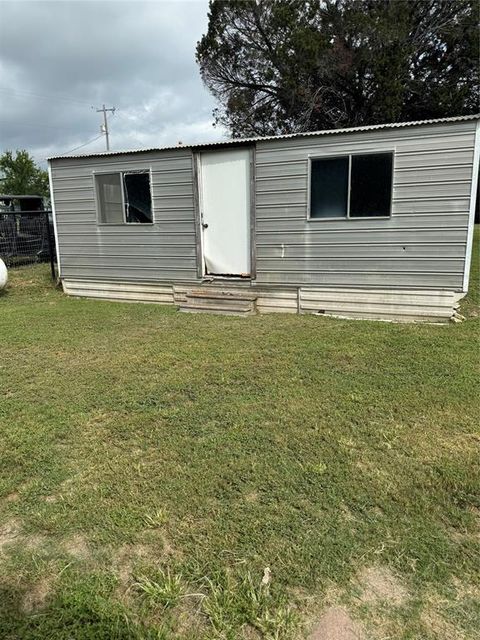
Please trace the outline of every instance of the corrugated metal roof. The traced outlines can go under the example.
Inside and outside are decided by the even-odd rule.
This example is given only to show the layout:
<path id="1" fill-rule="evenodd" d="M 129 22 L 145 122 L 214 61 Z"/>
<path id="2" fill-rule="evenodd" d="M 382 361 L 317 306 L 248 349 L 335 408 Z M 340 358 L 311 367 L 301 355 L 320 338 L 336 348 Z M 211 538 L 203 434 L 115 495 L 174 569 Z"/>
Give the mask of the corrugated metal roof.
<path id="1" fill-rule="evenodd" d="M 79 158 L 109 156 L 127 154 L 178 149 L 182 148 L 187 149 L 193 149 L 239 145 L 261 141 L 276 140 L 310 136 L 317 136 L 346 133 L 367 131 L 390 128 L 398 128 L 402 127 L 456 122 L 479 119 L 480 114 L 469 115 L 407 122 L 372 125 L 347 128 L 294 133 L 273 136 L 242 138 L 237 138 L 214 142 L 208 142 L 185 145 L 186 144 L 179 145 L 125 150 L 98 152 L 87 154 L 69 154 L 50 156 L 48 160 L 64 158 Z"/>

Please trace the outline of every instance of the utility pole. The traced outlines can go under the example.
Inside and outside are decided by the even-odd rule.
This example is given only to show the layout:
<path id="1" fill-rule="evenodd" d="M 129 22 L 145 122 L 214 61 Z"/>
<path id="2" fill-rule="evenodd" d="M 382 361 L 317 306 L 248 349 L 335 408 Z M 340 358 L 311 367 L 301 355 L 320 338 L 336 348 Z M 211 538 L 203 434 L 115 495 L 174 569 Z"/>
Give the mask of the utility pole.
<path id="1" fill-rule="evenodd" d="M 97 112 L 103 112 L 103 116 L 104 122 L 102 126 L 101 124 L 101 131 L 105 134 L 106 142 L 106 150 L 108 151 L 110 150 L 109 141 L 109 136 L 107 116 L 107 111 L 111 111 L 113 115 L 115 111 L 115 107 L 111 108 L 106 108 L 104 103 L 101 109 L 96 109 Z"/>

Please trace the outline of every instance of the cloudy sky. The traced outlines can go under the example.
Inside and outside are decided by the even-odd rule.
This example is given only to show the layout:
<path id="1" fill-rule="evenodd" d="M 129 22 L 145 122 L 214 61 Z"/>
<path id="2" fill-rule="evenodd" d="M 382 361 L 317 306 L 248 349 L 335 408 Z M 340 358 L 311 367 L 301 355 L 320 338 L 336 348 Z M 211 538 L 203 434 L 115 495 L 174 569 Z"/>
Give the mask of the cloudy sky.
<path id="1" fill-rule="evenodd" d="M 216 105 L 207 90 L 203 87 L 195 60 L 195 45 L 207 28 L 208 1 L 199 0 L 105 1 L 89 0 L 0 0 L 0 152 L 6 149 L 27 149 L 42 165 L 46 156 L 69 151 L 99 136 L 102 115 L 94 110 L 104 103 L 109 107 L 115 106 L 117 111 L 109 120 L 111 150 L 175 144 L 180 140 L 187 143 L 221 139 L 226 132 L 213 126 L 212 108 Z M 79 153 L 105 150 L 105 140 L 101 138 L 77 150 Z"/>

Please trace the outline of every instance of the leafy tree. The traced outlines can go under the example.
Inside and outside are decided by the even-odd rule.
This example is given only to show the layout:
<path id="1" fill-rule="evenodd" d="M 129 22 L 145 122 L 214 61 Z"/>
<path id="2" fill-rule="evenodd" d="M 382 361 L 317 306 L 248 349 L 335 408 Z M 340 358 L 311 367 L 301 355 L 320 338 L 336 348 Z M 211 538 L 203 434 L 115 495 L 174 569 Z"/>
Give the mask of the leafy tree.
<path id="1" fill-rule="evenodd" d="M 12 151 L 6 150 L 0 158 L 0 171 L 3 175 L 0 179 L 0 191 L 5 194 L 24 195 L 37 195 L 49 197 L 49 190 L 48 173 L 36 165 L 34 160 L 26 150 L 15 151 L 15 156 Z"/>
<path id="2" fill-rule="evenodd" d="M 214 112 L 216 122 L 226 126 L 234 136 L 264 135 L 470 114 L 478 110 L 479 77 L 478 72 L 479 43 L 477 30 L 479 9 L 478 0 L 244 0 L 210 0 L 208 30 L 197 45 L 196 56 L 203 81 L 221 105 Z"/>

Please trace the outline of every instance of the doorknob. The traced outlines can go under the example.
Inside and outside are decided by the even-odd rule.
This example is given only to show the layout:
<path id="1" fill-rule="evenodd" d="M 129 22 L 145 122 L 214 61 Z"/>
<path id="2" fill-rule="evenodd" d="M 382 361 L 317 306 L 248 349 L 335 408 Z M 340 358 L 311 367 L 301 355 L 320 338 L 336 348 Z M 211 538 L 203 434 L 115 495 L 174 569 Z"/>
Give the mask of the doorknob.
<path id="1" fill-rule="evenodd" d="M 203 223 L 202 221 L 202 228 L 204 229 L 208 228 L 208 223 Z"/>

